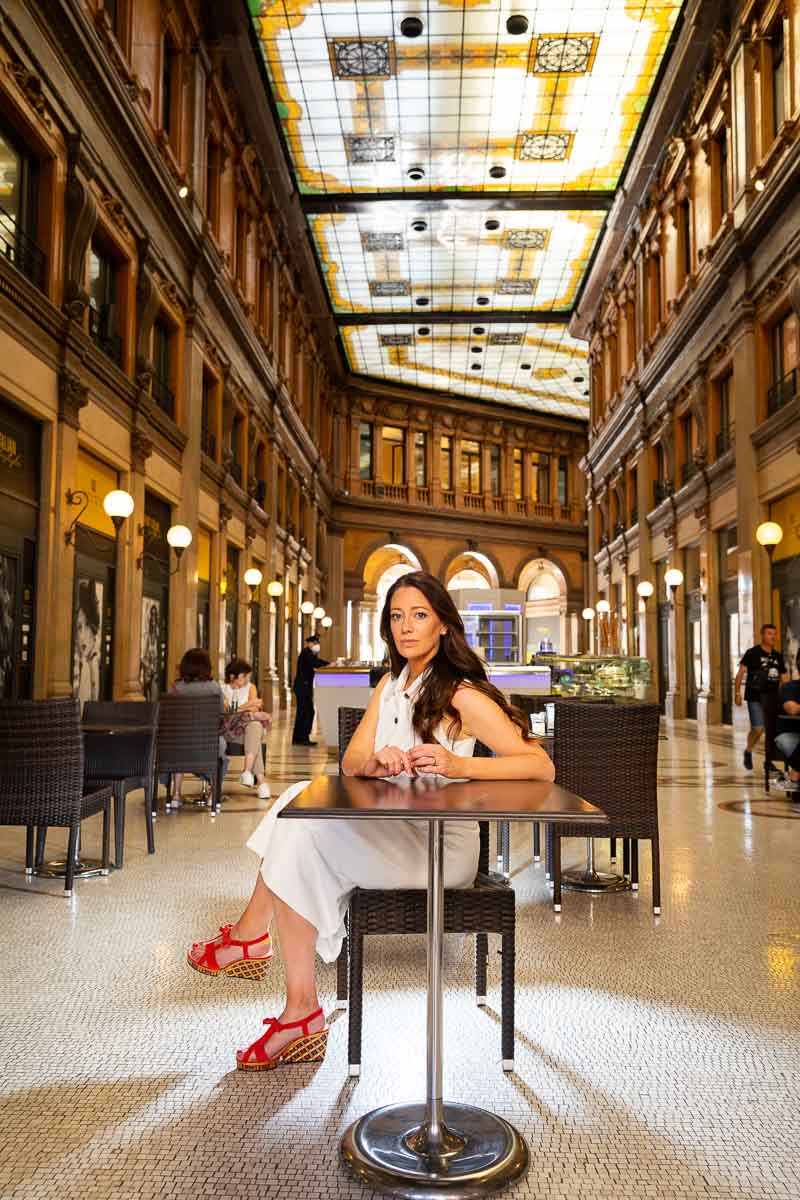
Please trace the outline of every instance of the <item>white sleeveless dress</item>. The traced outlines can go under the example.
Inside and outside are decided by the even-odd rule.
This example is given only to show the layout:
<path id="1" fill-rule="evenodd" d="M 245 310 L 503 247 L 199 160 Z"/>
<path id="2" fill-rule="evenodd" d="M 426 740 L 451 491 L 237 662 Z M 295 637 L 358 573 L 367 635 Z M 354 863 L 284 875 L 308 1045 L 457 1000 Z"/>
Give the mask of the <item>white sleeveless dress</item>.
<path id="1" fill-rule="evenodd" d="M 345 933 L 344 919 L 351 893 L 355 887 L 382 889 L 426 889 L 428 872 L 427 855 L 428 821 L 413 820 L 303 819 L 277 821 L 278 812 L 307 786 L 308 780 L 293 784 L 283 792 L 246 843 L 262 860 L 261 875 L 271 891 L 318 929 L 317 950 L 324 962 L 337 959 Z M 405 750 L 422 742 L 412 725 L 413 707 L 422 676 L 406 689 L 407 666 L 396 679 L 391 677 L 381 693 L 375 750 L 392 745 Z M 471 887 L 478 867 L 479 839 L 477 822 L 455 821 L 444 824 L 444 881 L 447 888 Z M 475 738 L 449 739 L 440 725 L 435 734 L 437 742 L 461 757 L 472 757 Z"/>

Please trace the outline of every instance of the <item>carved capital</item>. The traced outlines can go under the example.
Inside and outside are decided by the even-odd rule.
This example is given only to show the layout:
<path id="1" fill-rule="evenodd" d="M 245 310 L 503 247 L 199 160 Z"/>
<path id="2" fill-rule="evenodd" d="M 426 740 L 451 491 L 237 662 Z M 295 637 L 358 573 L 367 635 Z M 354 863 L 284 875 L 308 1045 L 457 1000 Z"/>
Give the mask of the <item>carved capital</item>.
<path id="1" fill-rule="evenodd" d="M 140 473 L 144 473 L 146 460 L 151 456 L 153 449 L 153 443 L 150 437 L 142 431 L 134 428 L 131 432 L 131 466 L 134 471 Z"/>
<path id="2" fill-rule="evenodd" d="M 43 125 L 48 129 L 52 129 L 52 123 L 49 116 L 43 91 L 41 78 L 30 70 L 20 61 L 16 59 L 10 59 L 6 65 L 6 69 L 39 117 Z"/>
<path id="3" fill-rule="evenodd" d="M 137 335 L 136 358 L 137 381 L 142 386 L 148 386 L 153 372 L 150 341 L 153 327 L 160 305 L 160 298 L 154 273 L 149 260 L 149 241 L 145 238 L 139 241 L 139 259 L 136 294 L 137 312 Z"/>
<path id="4" fill-rule="evenodd" d="M 80 425 L 79 417 L 81 408 L 88 404 L 88 387 L 72 372 L 65 368 L 60 371 L 59 382 L 59 401 L 58 420 L 76 431 Z"/>
<path id="5" fill-rule="evenodd" d="M 800 319 L 800 270 L 797 270 L 789 286 L 789 298 L 796 317 Z"/>
<path id="6" fill-rule="evenodd" d="M 233 511 L 225 502 L 220 502 L 219 507 L 219 528 L 222 533 L 226 532 L 228 523 L 233 515 Z"/>

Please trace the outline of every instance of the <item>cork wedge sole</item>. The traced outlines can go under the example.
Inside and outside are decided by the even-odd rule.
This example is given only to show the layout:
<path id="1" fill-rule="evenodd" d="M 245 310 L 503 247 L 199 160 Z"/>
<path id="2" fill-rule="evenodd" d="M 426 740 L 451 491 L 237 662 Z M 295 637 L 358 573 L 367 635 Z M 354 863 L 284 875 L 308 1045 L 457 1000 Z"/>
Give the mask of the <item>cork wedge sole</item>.
<path id="1" fill-rule="evenodd" d="M 216 978 L 222 976 L 253 981 L 260 981 L 264 979 L 267 973 L 269 961 L 272 957 L 272 951 L 269 955 L 258 958 L 242 959 L 215 970 L 209 968 L 197 962 L 187 953 L 186 960 L 189 966 L 196 971 Z"/>
<path id="2" fill-rule="evenodd" d="M 263 1061 L 242 1061 L 238 1059 L 236 1064 L 237 1070 L 254 1071 L 268 1071 L 284 1065 L 311 1063 L 321 1063 L 325 1057 L 329 1030 L 325 1028 L 319 1032 L 297 1038 L 290 1042 L 273 1058 Z"/>

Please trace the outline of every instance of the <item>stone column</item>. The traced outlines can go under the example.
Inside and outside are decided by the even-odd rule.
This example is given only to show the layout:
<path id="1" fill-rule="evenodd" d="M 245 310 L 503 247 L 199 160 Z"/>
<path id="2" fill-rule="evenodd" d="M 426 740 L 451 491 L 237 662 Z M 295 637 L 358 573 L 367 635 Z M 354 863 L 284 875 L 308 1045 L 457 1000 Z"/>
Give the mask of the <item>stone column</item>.
<path id="1" fill-rule="evenodd" d="M 485 508 L 487 512 L 493 511 L 494 507 L 493 500 L 491 480 L 491 443 L 487 441 L 481 441 L 481 490 L 484 500 Z"/>
<path id="2" fill-rule="evenodd" d="M 501 489 L 503 500 L 503 508 L 506 513 L 512 513 L 516 512 L 515 503 L 513 478 L 514 472 L 514 464 L 513 459 L 514 441 L 507 435 L 501 449 Z"/>
<path id="3" fill-rule="evenodd" d="M 460 431 L 455 430 L 453 434 L 453 489 L 456 509 L 462 509 L 464 506 L 464 490 L 462 484 L 461 466 L 462 452 L 462 443 L 463 439 Z"/>
<path id="4" fill-rule="evenodd" d="M 718 537 L 708 526 L 708 512 L 701 517 L 702 532 L 699 549 L 701 588 L 701 625 L 704 685 L 698 696 L 697 705 L 698 723 L 705 725 L 722 723 L 722 683 L 720 591 Z"/>
<path id="5" fill-rule="evenodd" d="M 118 670 L 114 691 L 116 699 L 142 699 L 140 672 L 141 650 L 141 614 L 143 583 L 143 569 L 136 565 L 136 560 L 143 552 L 143 540 L 140 529 L 144 516 L 145 484 L 145 465 L 152 452 L 152 441 L 141 431 L 135 428 L 131 433 L 131 464 L 127 489 L 134 498 L 134 509 L 131 519 L 124 524 L 131 527 L 123 533 L 127 544 L 127 561 L 125 574 L 117 573 L 117 596 L 122 599 L 122 607 L 117 607 L 117 624 L 120 652 L 117 664 L 125 663 L 123 677 Z"/>
<path id="6" fill-rule="evenodd" d="M 668 632 L 668 689 L 665 701 L 666 715 L 673 719 L 685 718 L 686 714 L 686 584 L 686 557 L 684 551 L 674 551 L 670 557 L 670 565 L 678 567 L 684 574 L 684 582 L 675 592 L 669 613 Z"/>
<path id="7" fill-rule="evenodd" d="M 757 461 L 751 435 L 759 421 L 757 351 L 752 315 L 749 304 L 737 330 L 733 356 L 734 382 L 736 481 L 738 524 L 738 594 L 740 637 L 743 648 L 755 644 L 757 630 L 763 621 L 770 619 L 769 564 L 767 553 L 756 541 L 755 532 L 761 521 L 767 518 L 768 508 L 759 500 Z"/>
<path id="8" fill-rule="evenodd" d="M 192 543 L 183 553 L 176 573 L 171 579 L 169 610 L 169 627 L 167 677 L 169 681 L 177 676 L 177 666 L 184 651 L 196 643 L 197 619 L 197 561 L 199 510 L 199 489 L 197 484 L 201 469 L 201 420 L 203 357 L 194 319 L 186 322 L 186 339 L 183 360 L 183 405 L 185 417 L 184 428 L 188 436 L 181 463 L 181 501 L 172 519 L 177 523 L 186 525 L 192 531 Z"/>
<path id="9" fill-rule="evenodd" d="M 333 619 L 331 630 L 331 658 L 343 657 L 345 653 L 345 623 L 344 584 L 344 528 L 332 522 L 329 527 L 328 544 L 328 581 L 326 595 L 326 609 Z"/>
<path id="10" fill-rule="evenodd" d="M 734 226 L 740 226 L 753 199 L 752 186 L 749 179 L 750 167 L 755 161 L 755 115 L 759 110 L 757 99 L 753 66 L 753 43 L 742 41 L 730 66 L 731 112 L 733 117 L 729 153 L 731 176 L 731 190 Z"/>
<path id="11" fill-rule="evenodd" d="M 72 647 L 73 601 L 75 565 L 74 532 L 70 545 L 65 544 L 65 534 L 80 510 L 79 506 L 67 505 L 66 490 L 74 489 L 77 468 L 79 419 L 80 409 L 88 403 L 88 390 L 77 375 L 67 369 L 62 369 L 59 379 L 59 406 L 55 440 L 55 466 L 53 550 L 53 570 L 45 589 L 49 590 L 48 604 L 44 612 L 45 620 L 38 624 L 36 642 L 43 647 L 48 665 L 47 696 L 54 698 L 70 697 L 73 691 L 71 651 Z M 115 653 L 119 642 L 116 638 L 114 647 Z"/>
<path id="12" fill-rule="evenodd" d="M 435 417 L 432 422 L 430 453 L 430 501 L 432 509 L 441 508 L 442 502 L 441 455 L 441 438 L 443 434 L 443 427 Z"/>
<path id="13" fill-rule="evenodd" d="M 361 640 L 360 630 L 361 610 L 361 602 L 358 596 L 354 595 L 346 597 L 350 602 L 350 618 L 349 639 L 350 651 L 349 656 L 354 661 L 360 660 L 361 656 L 360 650 Z"/>
<path id="14" fill-rule="evenodd" d="M 410 423 L 405 430 L 405 438 L 404 442 L 405 452 L 405 480 L 408 490 L 408 499 L 412 502 L 416 502 L 416 495 L 415 484 L 416 480 L 415 465 L 415 456 L 414 443 L 416 431 Z"/>
<path id="15" fill-rule="evenodd" d="M 656 565 L 652 562 L 651 532 L 645 515 L 652 509 L 652 478 L 650 460 L 646 443 L 640 442 L 636 450 L 636 457 L 633 463 L 636 467 L 638 524 L 639 581 L 647 580 L 654 585 L 654 594 L 646 602 L 644 612 L 640 614 L 639 624 L 641 644 L 641 655 L 649 660 L 651 672 L 650 696 L 655 701 L 658 693 L 658 620 L 659 606 L 663 601 L 663 596 L 659 595 Z"/>

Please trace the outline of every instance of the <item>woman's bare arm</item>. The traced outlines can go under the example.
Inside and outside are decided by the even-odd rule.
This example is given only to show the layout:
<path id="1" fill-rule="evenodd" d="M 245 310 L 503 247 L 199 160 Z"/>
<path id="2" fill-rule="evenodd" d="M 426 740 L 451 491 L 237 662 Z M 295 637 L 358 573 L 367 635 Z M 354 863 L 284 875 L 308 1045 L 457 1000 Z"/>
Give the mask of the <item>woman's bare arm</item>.
<path id="1" fill-rule="evenodd" d="M 370 699 L 366 710 L 354 734 L 342 759 L 342 773 L 349 776 L 362 775 L 374 757 L 375 740 L 380 704 L 380 697 L 384 687 L 390 678 L 388 674 L 382 677 Z"/>
<path id="2" fill-rule="evenodd" d="M 537 742 L 524 740 L 519 729 L 488 696 L 467 685 L 459 687 L 453 698 L 453 704 L 461 718 L 463 730 L 462 736 L 475 736 L 495 753 L 495 758 L 465 758 L 439 747 L 415 747 L 408 753 L 411 762 L 421 773 L 432 769 L 453 778 L 538 780 L 553 782 L 555 775 L 553 762 Z M 436 762 L 432 768 L 431 760 L 435 758 Z"/>

